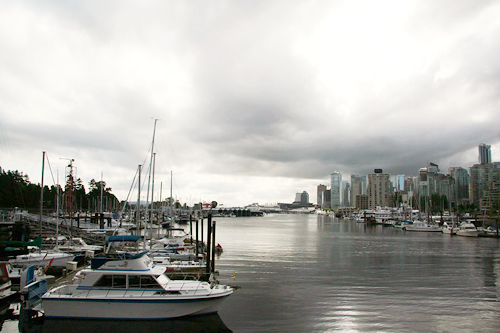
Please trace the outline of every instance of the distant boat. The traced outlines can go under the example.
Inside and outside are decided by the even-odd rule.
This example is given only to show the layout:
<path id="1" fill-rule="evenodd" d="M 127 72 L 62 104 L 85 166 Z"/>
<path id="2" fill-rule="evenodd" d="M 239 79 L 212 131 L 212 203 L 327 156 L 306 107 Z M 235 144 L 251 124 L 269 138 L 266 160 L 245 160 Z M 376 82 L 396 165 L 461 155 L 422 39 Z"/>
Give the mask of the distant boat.
<path id="1" fill-rule="evenodd" d="M 437 225 L 431 224 L 426 223 L 428 222 L 418 221 L 413 221 L 413 223 L 405 226 L 404 225 L 403 230 L 411 231 L 428 232 L 442 232 L 441 228 Z"/>
<path id="2" fill-rule="evenodd" d="M 467 222 L 462 222 L 459 227 L 456 234 L 459 236 L 473 237 L 477 237 L 479 233 L 479 232 L 473 223 Z"/>

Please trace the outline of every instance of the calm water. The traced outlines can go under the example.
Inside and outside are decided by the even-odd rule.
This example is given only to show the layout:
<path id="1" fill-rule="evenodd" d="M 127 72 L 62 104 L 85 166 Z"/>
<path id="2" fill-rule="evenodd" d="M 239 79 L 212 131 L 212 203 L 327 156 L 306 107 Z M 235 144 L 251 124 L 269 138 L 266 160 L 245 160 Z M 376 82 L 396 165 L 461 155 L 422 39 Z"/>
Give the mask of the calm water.
<path id="1" fill-rule="evenodd" d="M 79 332 L 119 330 L 124 331 L 170 331 L 303 332 L 343 331 L 362 332 L 500 332 L 500 247 L 497 239 L 459 237 L 433 233 L 406 232 L 383 226 L 368 226 L 351 221 L 313 215 L 269 215 L 264 217 L 232 218 L 217 218 L 217 242 L 223 246 L 225 252 L 217 259 L 216 267 L 220 272 L 220 283 L 242 286 L 222 305 L 218 315 L 187 320 L 137 323 L 98 321 L 53 321 L 45 322 L 44 331 L 66 331 Z M 5 320 L 2 332 L 17 330 L 17 320 Z"/>

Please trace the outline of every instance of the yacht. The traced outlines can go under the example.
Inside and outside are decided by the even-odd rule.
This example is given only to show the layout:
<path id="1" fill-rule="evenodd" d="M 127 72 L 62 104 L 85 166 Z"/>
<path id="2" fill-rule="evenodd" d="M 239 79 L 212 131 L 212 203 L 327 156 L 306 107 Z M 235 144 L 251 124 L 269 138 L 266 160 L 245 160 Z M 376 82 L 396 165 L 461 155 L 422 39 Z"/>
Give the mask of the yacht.
<path id="1" fill-rule="evenodd" d="M 125 319 L 141 320 L 154 319 L 165 319 L 193 315 L 198 315 L 218 312 L 219 305 L 234 292 L 232 287 L 225 285 L 220 285 L 214 278 L 210 282 L 179 280 L 171 280 L 165 275 L 166 266 L 155 264 L 146 251 L 134 254 L 126 253 L 113 256 L 110 252 L 105 256 L 92 259 L 90 268 L 82 270 L 75 278 L 73 284 L 63 285 L 50 290 L 43 295 L 41 304 L 46 318 Z"/>
<path id="2" fill-rule="evenodd" d="M 456 234 L 459 236 L 473 237 L 477 237 L 479 233 L 479 232 L 473 223 L 467 222 L 462 222 L 459 227 Z"/>
<path id="3" fill-rule="evenodd" d="M 428 222 L 418 221 L 413 221 L 413 224 L 409 224 L 403 227 L 403 230 L 411 231 L 428 232 L 442 232 L 441 228 L 437 225 L 431 224 L 426 223 Z"/>

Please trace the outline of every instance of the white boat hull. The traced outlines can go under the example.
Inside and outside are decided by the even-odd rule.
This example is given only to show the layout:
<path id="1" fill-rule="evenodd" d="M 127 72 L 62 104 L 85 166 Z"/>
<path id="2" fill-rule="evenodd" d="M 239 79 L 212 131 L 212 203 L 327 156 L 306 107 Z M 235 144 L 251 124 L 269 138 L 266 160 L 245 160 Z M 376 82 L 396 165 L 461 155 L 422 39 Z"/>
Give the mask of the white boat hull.
<path id="1" fill-rule="evenodd" d="M 458 230 L 456 234 L 459 236 L 472 237 L 478 237 L 479 231 L 475 230 Z"/>
<path id="2" fill-rule="evenodd" d="M 17 258 L 8 261 L 14 266 L 28 267 L 29 266 L 47 266 L 52 260 L 51 267 L 66 267 L 66 263 L 74 260 L 75 256 L 74 254 L 66 254 L 62 253 L 52 254 L 40 254 L 30 254 L 18 256 Z"/>
<path id="3" fill-rule="evenodd" d="M 122 319 L 135 320 L 158 319 L 166 319 L 192 315 L 199 315 L 213 313 L 217 312 L 221 303 L 232 293 L 232 288 L 229 292 L 203 297 L 192 297 L 180 298 L 177 296 L 170 298 L 164 296 L 141 298 L 139 299 L 125 296 L 121 297 L 94 297 L 96 298 L 84 297 L 80 298 L 75 296 L 63 297 L 43 297 L 43 307 L 46 318 L 74 318 L 97 319 Z"/>

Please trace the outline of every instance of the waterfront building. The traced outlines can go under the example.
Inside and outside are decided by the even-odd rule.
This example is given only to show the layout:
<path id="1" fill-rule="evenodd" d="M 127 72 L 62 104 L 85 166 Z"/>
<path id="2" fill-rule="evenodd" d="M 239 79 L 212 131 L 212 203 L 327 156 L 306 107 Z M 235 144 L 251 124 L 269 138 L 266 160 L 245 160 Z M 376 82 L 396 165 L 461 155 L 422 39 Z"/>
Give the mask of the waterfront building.
<path id="1" fill-rule="evenodd" d="M 366 194 L 367 181 L 366 180 L 366 175 L 362 174 L 351 174 L 351 189 L 350 202 L 352 206 L 357 207 L 359 206 L 357 202 L 358 198 L 359 194 L 360 195 Z"/>
<path id="2" fill-rule="evenodd" d="M 301 198 L 300 202 L 302 203 L 300 204 L 308 204 L 309 202 L 309 194 L 305 191 L 303 191 L 300 198 Z"/>
<path id="3" fill-rule="evenodd" d="M 343 207 L 347 207 L 350 206 L 350 193 L 351 191 L 349 182 L 345 181 L 342 181 L 342 197 L 341 204 Z"/>
<path id="4" fill-rule="evenodd" d="M 491 155 L 491 145 L 487 145 L 483 143 L 481 143 L 478 147 L 479 157 L 478 155 L 478 160 L 479 164 L 488 164 L 492 162 Z"/>
<path id="5" fill-rule="evenodd" d="M 355 208 L 359 210 L 369 209 L 369 196 L 366 194 L 355 195 L 355 204 L 356 202 Z"/>
<path id="6" fill-rule="evenodd" d="M 337 208 L 341 207 L 341 199 L 342 201 L 341 192 L 342 176 L 340 172 L 336 171 L 334 171 L 331 175 L 331 208 Z"/>
<path id="7" fill-rule="evenodd" d="M 383 173 L 381 169 L 375 169 L 375 172 L 372 174 L 368 174 L 368 203 L 369 209 L 376 209 L 377 206 L 386 207 L 392 207 L 394 198 L 391 184 L 390 179 L 390 175 Z"/>
<path id="8" fill-rule="evenodd" d="M 493 190 L 493 186 L 496 181 L 500 175 L 500 162 L 494 162 L 487 164 L 476 164 L 471 167 L 470 168 L 469 198 L 471 203 L 479 207 L 481 203 L 481 199 L 485 197 L 487 191 Z"/>
<path id="9" fill-rule="evenodd" d="M 328 188 L 327 190 L 323 191 L 322 196 L 322 204 L 321 208 L 331 208 L 331 192 Z"/>
<path id="10" fill-rule="evenodd" d="M 450 176 L 454 179 L 454 194 L 451 202 L 453 206 L 457 206 L 466 202 L 468 202 L 469 196 L 469 174 L 467 170 L 461 167 L 450 167 L 449 172 Z"/>
<path id="11" fill-rule="evenodd" d="M 305 191 L 301 192 L 303 193 L 296 193 L 296 197 L 294 203 L 303 204 L 308 204 L 309 202 L 309 194 Z"/>
<path id="12" fill-rule="evenodd" d="M 321 184 L 317 186 L 317 203 L 318 207 L 323 207 L 323 192 L 327 190 L 327 186 Z"/>

